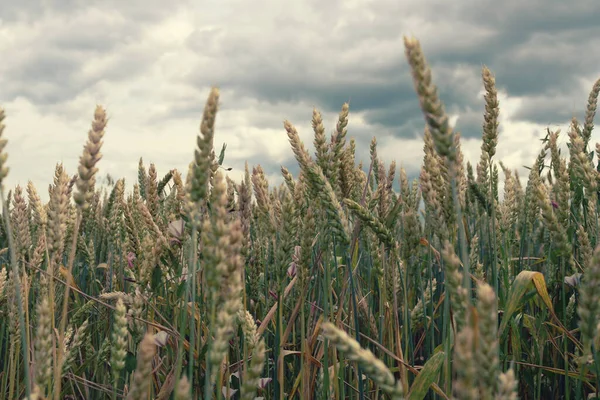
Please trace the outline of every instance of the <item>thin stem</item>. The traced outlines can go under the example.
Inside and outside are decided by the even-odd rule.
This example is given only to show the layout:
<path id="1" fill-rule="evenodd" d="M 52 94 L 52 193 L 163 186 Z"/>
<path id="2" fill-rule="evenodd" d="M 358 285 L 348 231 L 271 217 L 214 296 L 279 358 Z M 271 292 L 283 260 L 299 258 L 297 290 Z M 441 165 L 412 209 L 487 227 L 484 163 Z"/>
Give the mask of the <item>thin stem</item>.
<path id="1" fill-rule="evenodd" d="M 59 333 L 58 350 L 57 363 L 55 366 L 55 385 L 56 389 L 54 395 L 55 400 L 58 400 L 61 389 L 61 382 L 60 375 L 62 370 L 63 354 L 64 347 L 63 345 L 68 311 L 68 307 L 70 292 L 72 272 L 76 250 L 77 239 L 82 217 L 81 209 L 78 209 L 76 223 L 72 235 L 72 240 L 68 263 L 68 273 L 66 279 L 66 284 L 63 301 L 61 321 L 59 328 Z"/>
<path id="2" fill-rule="evenodd" d="M 30 370 L 28 352 L 28 348 L 24 312 L 24 308 L 21 290 L 21 280 L 18 269 L 15 251 L 12 229 L 8 212 L 8 207 L 5 200 L 4 187 L 0 186 L 0 196 L 2 200 L 2 205 L 9 244 L 12 272 L 12 277 L 15 281 L 16 293 L 16 298 L 19 317 L 20 330 L 24 362 L 25 384 L 27 397 L 29 397 L 31 393 Z"/>

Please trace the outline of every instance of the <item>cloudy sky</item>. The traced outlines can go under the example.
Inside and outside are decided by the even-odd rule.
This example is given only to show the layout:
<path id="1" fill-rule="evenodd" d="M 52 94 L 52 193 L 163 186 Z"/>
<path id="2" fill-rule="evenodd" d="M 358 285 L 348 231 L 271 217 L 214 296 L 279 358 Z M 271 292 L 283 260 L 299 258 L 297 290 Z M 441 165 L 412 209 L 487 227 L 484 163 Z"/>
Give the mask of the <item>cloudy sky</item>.
<path id="1" fill-rule="evenodd" d="M 501 119 L 498 158 L 514 169 L 531 164 L 540 147 L 539 139 L 547 127 L 564 129 L 572 116 L 582 119 L 590 88 L 600 76 L 600 2 L 596 0 L 506 0 L 502 1 L 480 0 L 330 0 L 326 1 L 240 0 L 130 0 L 126 1 L 52 0 L 0 0 L 0 106 L 5 107 L 10 171 L 7 187 L 33 180 L 44 199 L 57 162 L 63 162 L 70 173 L 74 174 L 96 104 L 105 106 L 110 117 L 99 174 L 126 178 L 129 189 L 135 180 L 139 157 L 156 164 L 160 177 L 173 167 L 184 171 L 192 156 L 203 106 L 211 85 L 221 88 L 221 108 L 217 118 L 215 148 L 227 143 L 226 163 L 235 179 L 241 175 L 245 159 L 250 165 L 261 164 L 273 179 L 278 178 L 281 164 L 298 171 L 282 123 L 285 118 L 295 124 L 308 147 L 312 149 L 311 115 L 314 106 L 322 112 L 328 133 L 334 129 L 336 116 L 344 102 L 350 101 L 349 135 L 357 140 L 359 157 L 367 161 L 370 138 L 378 138 L 380 156 L 387 161 L 394 159 L 414 177 L 422 161 L 422 134 L 424 123 L 411 82 L 403 46 L 403 35 L 418 37 L 432 67 L 434 79 L 448 110 L 464 138 L 463 147 L 467 159 L 478 160 L 483 108 L 481 68 L 485 63 L 494 73 L 500 93 Z"/>

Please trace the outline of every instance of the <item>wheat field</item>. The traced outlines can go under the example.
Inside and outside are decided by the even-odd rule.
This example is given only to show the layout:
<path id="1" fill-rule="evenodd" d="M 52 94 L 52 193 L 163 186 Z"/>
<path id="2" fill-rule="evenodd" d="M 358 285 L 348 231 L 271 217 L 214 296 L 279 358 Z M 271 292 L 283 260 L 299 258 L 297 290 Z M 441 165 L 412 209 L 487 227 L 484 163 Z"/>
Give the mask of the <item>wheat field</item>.
<path id="1" fill-rule="evenodd" d="M 343 104 L 333 133 L 328 138 L 319 110 L 313 110 L 314 152 L 308 151 L 291 121 L 282 124 L 301 172 L 295 177 L 282 165 L 283 184 L 271 186 L 261 165 L 246 166 L 244 179 L 235 183 L 222 168 L 227 152 L 213 147 L 220 92 L 215 88 L 208 94 L 188 171 L 171 170 L 159 175 L 154 164 L 139 160 L 138 181 L 129 186 L 120 178 L 107 191 L 96 186 L 104 134 L 111 135 L 106 109 L 97 106 L 76 173 L 57 164 L 46 205 L 33 184 L 1 190 L 3 223 L 0 228 L 0 399 L 412 399 L 600 399 L 600 269 L 599 222 L 600 144 L 591 144 L 600 80 L 591 89 L 582 122 L 573 118 L 566 134 L 568 156 L 559 149 L 559 131 L 548 130 L 525 179 L 496 159 L 500 109 L 493 72 L 483 66 L 484 108 L 481 153 L 477 166 L 464 160 L 459 133 L 451 126 L 418 39 L 404 38 L 405 52 L 424 119 L 423 161 L 418 179 L 410 181 L 405 170 L 378 158 L 376 138 L 371 140 L 369 161 L 356 161 L 356 142 L 346 134 L 350 105 Z M 10 118 L 0 108 L 0 185 L 9 174 L 10 158 L 5 149 L 10 136 Z"/>

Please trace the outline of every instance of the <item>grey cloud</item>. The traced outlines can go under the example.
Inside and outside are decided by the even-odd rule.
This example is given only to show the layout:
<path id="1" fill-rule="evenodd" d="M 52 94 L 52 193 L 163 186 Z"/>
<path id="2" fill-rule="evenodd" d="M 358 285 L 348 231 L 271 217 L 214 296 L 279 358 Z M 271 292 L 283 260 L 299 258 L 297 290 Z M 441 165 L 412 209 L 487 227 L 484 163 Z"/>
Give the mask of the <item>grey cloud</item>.
<path id="1" fill-rule="evenodd" d="M 346 5 L 342 2 L 331 2 L 326 6 L 312 2 L 302 9 L 305 15 L 280 14 L 263 7 L 260 18 L 253 10 L 239 11 L 245 4 L 241 2 L 224 2 L 224 9 L 239 9 L 234 13 L 222 12 L 219 19 L 206 18 L 210 26 L 201 25 L 188 39 L 188 47 L 200 57 L 198 67 L 184 82 L 196 88 L 216 84 L 235 92 L 236 96 L 251 98 L 271 104 L 308 102 L 325 112 L 336 111 L 344 101 L 350 101 L 352 111 L 363 113 L 365 120 L 374 126 L 395 127 L 398 137 L 409 137 L 419 124 L 418 105 L 402 46 L 403 22 L 397 15 L 405 15 L 408 25 L 417 27 L 415 34 L 422 39 L 423 46 L 448 111 L 464 114 L 469 109 L 482 109 L 477 93 L 481 90 L 480 69 L 485 62 L 496 74 L 498 87 L 515 96 L 534 96 L 548 93 L 549 88 L 568 91 L 579 77 L 597 72 L 598 52 L 588 51 L 600 30 L 595 23 L 600 15 L 600 5 L 594 1 L 583 1 L 567 6 L 560 1 L 530 2 L 507 1 L 501 6 L 491 0 L 474 3 L 456 2 L 441 5 L 432 1 L 409 5 L 391 1 L 381 1 L 371 7 Z M 8 98 L 21 95 L 43 104 L 63 101 L 102 79 L 112 81 L 124 80 L 140 74 L 156 60 L 151 50 L 143 48 L 128 48 L 126 44 L 139 42 L 143 26 L 160 20 L 156 7 L 134 1 L 111 8 L 103 4 L 97 13 L 87 10 L 95 19 L 72 23 L 63 30 L 58 29 L 31 45 L 42 44 L 47 48 L 32 58 L 22 60 L 4 75 L 9 82 L 21 82 L 31 76 L 38 85 L 8 85 Z M 116 54 L 116 60 L 91 76 L 81 76 L 81 68 L 95 57 L 110 52 Z M 542 123 L 561 114 L 561 104 L 546 104 L 546 112 L 520 113 L 524 119 Z M 183 98 L 166 111 L 174 117 L 185 117 L 197 113 L 197 103 Z M 74 1 L 52 2 L 52 12 L 77 15 L 85 11 L 85 3 Z M 26 6 L 32 14 L 45 12 L 41 2 L 29 1 Z M 417 24 L 409 21 L 421 19 L 435 25 L 436 37 L 428 24 L 423 24 L 421 36 Z M 479 131 L 462 128 L 465 137 L 477 136 Z M 109 24 L 104 13 L 112 10 L 113 18 Z M 174 7 L 187 2 L 174 2 Z"/>
<path id="2" fill-rule="evenodd" d="M 112 1 L 102 3 L 101 7 L 89 6 L 88 2 L 74 1 L 63 1 L 47 2 L 29 1 L 17 8 L 7 7 L 0 28 L 10 29 L 12 23 L 21 30 L 24 36 L 22 44 L 28 51 L 9 47 L 10 57 L 6 57 L 0 68 L 0 82 L 4 88 L 0 101 L 10 101 L 18 97 L 25 97 L 39 106 L 51 106 L 67 101 L 102 80 L 116 82 L 138 76 L 148 69 L 158 57 L 157 50 L 143 45 L 142 36 L 146 27 L 166 16 L 156 12 L 158 1 L 143 2 L 137 1 L 116 3 Z M 176 1 L 169 3 L 172 11 L 182 2 Z M 32 21 L 23 23 L 22 19 Z"/>
<path id="3" fill-rule="evenodd" d="M 209 86 L 216 85 L 222 88 L 221 128 L 229 133 L 251 129 L 279 129 L 284 136 L 282 121 L 287 118 L 297 126 L 309 126 L 313 105 L 325 115 L 326 130 L 331 133 L 333 118 L 344 102 L 350 101 L 349 136 L 354 136 L 359 143 L 357 158 L 368 162 L 368 144 L 372 136 L 410 138 L 422 134 L 424 122 L 405 57 L 402 36 L 406 34 L 419 38 L 448 114 L 459 115 L 457 128 L 465 138 L 480 138 L 484 106 L 482 96 L 481 68 L 484 63 L 495 73 L 498 89 L 524 100 L 513 119 L 543 124 L 565 124 L 573 114 L 581 117 L 590 88 L 581 87 L 580 80 L 600 77 L 600 53 L 595 38 L 600 37 L 600 3 L 596 0 L 580 0 L 570 3 L 557 0 L 456 1 L 452 2 L 379 0 L 375 2 L 350 2 L 341 0 L 296 2 L 224 0 L 216 4 L 195 5 L 187 0 L 164 1 L 154 0 L 108 1 L 92 4 L 82 0 L 24 0 L 17 2 L 3 1 L 0 34 L 20 29 L 16 47 L 3 40 L 0 44 L 6 56 L 0 66 L 0 102 L 9 102 L 24 96 L 42 113 L 63 111 L 65 104 L 105 83 L 108 94 L 112 86 L 145 76 L 162 66 L 156 63 L 167 52 L 185 55 L 189 74 L 177 73 L 156 84 L 178 88 L 155 100 L 161 104 L 140 123 L 144 128 L 163 127 L 173 120 L 200 119 Z M 147 36 L 153 28 L 174 15 L 183 6 L 196 28 L 187 39 L 185 48 L 153 47 Z M 131 99 L 150 96 L 154 87 L 131 87 Z M 352 115 L 361 115 L 367 126 L 353 126 Z M 265 157 L 250 154 L 250 164 L 266 163 Z M 279 171 L 280 163 L 264 164 L 271 171 Z M 297 164 L 293 158 L 287 158 L 288 169 Z M 190 147 L 196 131 L 189 132 Z M 313 137 L 302 131 L 303 138 Z M 235 126 L 241 122 L 251 126 Z"/>
<path id="4" fill-rule="evenodd" d="M 557 94 L 556 96 L 527 97 L 524 102 L 515 115 L 516 118 L 540 121 L 547 125 L 560 124 L 570 120 L 572 117 L 576 117 L 582 122 L 587 101 L 587 97 L 580 97 Z"/>
<path id="5" fill-rule="evenodd" d="M 291 174 L 296 178 L 297 178 L 300 172 L 300 168 L 296 160 L 292 155 L 286 158 L 283 162 L 279 163 L 273 161 L 259 155 L 253 155 L 255 156 L 248 157 L 247 160 L 250 173 L 252 173 L 252 168 L 260 164 L 266 174 L 273 174 L 281 176 L 281 168 L 282 166 L 286 167 Z M 243 171 L 244 167 L 243 161 L 239 166 L 239 170 Z M 223 166 L 227 167 L 227 155 Z M 234 165 L 233 168 L 237 168 Z"/>
<path id="6" fill-rule="evenodd" d="M 315 101 L 326 111 L 334 111 L 341 102 L 350 99 L 353 111 L 364 111 L 366 120 L 373 125 L 398 127 L 398 136 L 408 136 L 415 121 L 410 120 L 417 110 L 416 101 L 402 47 L 398 17 L 406 10 L 409 19 L 417 15 L 432 22 L 439 33 L 435 38 L 427 34 L 428 27 L 424 26 L 423 48 L 432 66 L 435 79 L 447 109 L 463 114 L 469 109 L 483 109 L 482 101 L 477 95 L 482 87 L 480 72 L 482 64 L 488 65 L 496 75 L 498 87 L 513 96 L 551 95 L 550 90 L 570 91 L 579 77 L 600 72 L 597 66 L 600 59 L 597 52 L 591 50 L 600 31 L 596 23 L 600 13 L 600 2 L 584 1 L 572 6 L 563 2 L 538 0 L 530 2 L 508 1 L 500 5 L 491 1 L 473 3 L 457 2 L 443 6 L 425 1 L 421 10 L 395 2 L 382 1 L 373 7 L 379 7 L 374 19 L 364 18 L 361 12 L 343 14 L 340 19 L 347 20 L 351 30 L 326 32 L 328 28 L 316 24 L 313 28 L 327 39 L 318 41 L 316 34 L 306 33 L 307 37 L 316 39 L 313 45 L 284 29 L 260 41 L 253 35 L 225 29 L 199 35 L 197 51 L 206 46 L 210 54 L 221 48 L 227 64 L 214 73 L 203 71 L 191 76 L 189 82 L 193 85 L 209 80 L 218 81 L 244 95 L 273 102 Z M 522 114 L 523 119 L 541 123 L 557 116 L 561 105 L 547 108 L 548 113 Z M 463 129 L 463 135 L 471 137 L 480 135 L 478 129 Z M 219 59 L 212 59 L 207 65 L 220 65 Z M 290 26 L 297 26 L 299 22 L 291 20 Z M 339 7 L 341 3 L 333 3 L 332 8 Z"/>
<path id="7" fill-rule="evenodd" d="M 114 0 L 107 0 L 100 2 L 92 2 L 84 0 L 26 0 L 12 1 L 8 0 L 3 2 L 1 20 L 10 22 L 15 21 L 34 21 L 45 15 L 52 14 L 75 15 L 83 10 L 96 9 L 111 10 L 121 15 L 126 19 L 131 19 L 138 22 L 155 21 L 164 18 L 165 12 L 165 2 L 158 0 L 130 0 L 126 1 Z M 189 4 L 189 1 L 183 0 L 171 0 L 168 5 L 169 11 L 173 11 L 177 7 L 182 5 Z"/>
<path id="8" fill-rule="evenodd" d="M 480 138 L 482 135 L 483 118 L 483 114 L 482 110 L 479 109 L 475 110 L 468 110 L 461 113 L 457 122 L 455 129 L 460 132 L 462 138 Z"/>

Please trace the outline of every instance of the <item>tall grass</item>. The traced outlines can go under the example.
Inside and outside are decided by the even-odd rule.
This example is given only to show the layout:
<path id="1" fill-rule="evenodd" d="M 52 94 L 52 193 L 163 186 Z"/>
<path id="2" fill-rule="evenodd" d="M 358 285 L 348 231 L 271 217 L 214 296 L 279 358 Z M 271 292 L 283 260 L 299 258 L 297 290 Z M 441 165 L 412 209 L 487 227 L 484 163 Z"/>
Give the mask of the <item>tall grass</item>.
<path id="1" fill-rule="evenodd" d="M 247 166 L 242 182 L 235 182 L 224 174 L 225 147 L 218 153 L 213 146 L 219 101 L 218 88 L 209 93 L 188 171 L 169 170 L 161 178 L 155 166 L 139 159 L 138 182 L 117 181 L 106 191 L 96 186 L 95 176 L 101 165 L 102 138 L 111 132 L 105 110 L 97 106 L 76 175 L 69 175 L 60 163 L 56 168 L 48 204 L 42 204 L 33 183 L 2 193 L 3 221 L 0 231 L 0 368 L 0 398 L 17 399 L 198 399 L 306 398 L 325 399 L 590 399 L 599 390 L 600 248 L 598 241 L 598 195 L 600 144 L 591 143 L 600 79 L 591 90 L 583 123 L 573 119 L 568 132 L 568 157 L 559 152 L 559 132 L 549 131 L 523 185 L 518 174 L 494 158 L 499 139 L 499 105 L 494 74 L 486 67 L 481 70 L 484 90 L 481 157 L 476 166 L 464 161 L 459 133 L 452 128 L 418 40 L 405 38 L 405 51 L 424 119 L 423 165 L 418 179 L 410 182 L 405 171 L 378 158 L 376 138 L 371 141 L 367 163 L 356 161 L 356 143 L 348 133 L 349 103 L 342 106 L 335 129 L 328 139 L 320 112 L 313 110 L 314 154 L 306 148 L 292 122 L 282 124 L 301 172 L 295 177 L 282 165 L 283 185 L 270 185 L 261 166 Z M 0 185 L 8 175 L 4 112 L 0 112 Z M 504 177 L 504 196 L 499 195 L 500 168 Z"/>

